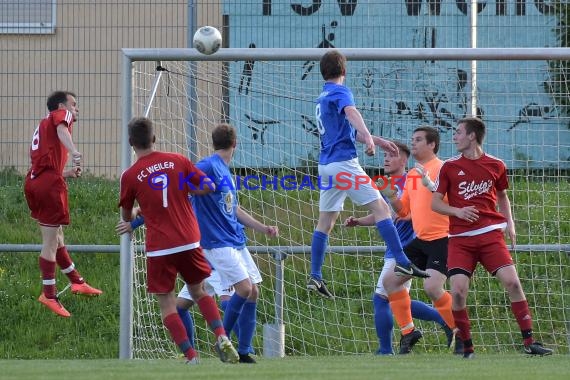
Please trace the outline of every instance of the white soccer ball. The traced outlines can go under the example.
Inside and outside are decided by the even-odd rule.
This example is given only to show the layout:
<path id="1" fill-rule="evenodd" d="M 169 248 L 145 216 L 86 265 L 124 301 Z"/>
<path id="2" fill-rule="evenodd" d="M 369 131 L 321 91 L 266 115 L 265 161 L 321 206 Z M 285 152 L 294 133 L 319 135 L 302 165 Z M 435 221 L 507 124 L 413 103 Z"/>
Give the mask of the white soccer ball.
<path id="1" fill-rule="evenodd" d="M 222 38 L 221 34 L 217 28 L 210 26 L 203 26 L 198 29 L 195 33 L 193 37 L 193 45 L 200 53 L 208 55 L 212 54 L 219 50 L 221 46 L 222 42 Z"/>

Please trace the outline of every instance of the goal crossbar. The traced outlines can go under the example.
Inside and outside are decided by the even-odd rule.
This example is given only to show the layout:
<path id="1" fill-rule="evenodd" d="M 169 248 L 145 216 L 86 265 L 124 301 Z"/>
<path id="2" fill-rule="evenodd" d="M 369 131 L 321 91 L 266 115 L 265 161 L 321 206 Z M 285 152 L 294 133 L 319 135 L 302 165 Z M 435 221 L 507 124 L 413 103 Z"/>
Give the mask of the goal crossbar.
<path id="1" fill-rule="evenodd" d="M 250 60 L 279 61 L 317 60 L 329 50 L 337 50 L 341 52 L 350 60 L 360 61 L 375 60 L 501 60 L 543 60 L 547 57 L 553 60 L 570 60 L 570 48 L 429 48 L 344 48 L 335 49 L 313 48 L 257 48 L 253 49 L 243 48 L 223 48 L 211 55 L 200 54 L 196 49 L 186 48 L 175 48 L 171 49 L 159 48 L 124 48 L 122 51 L 126 59 L 133 61 L 217 61 Z"/>

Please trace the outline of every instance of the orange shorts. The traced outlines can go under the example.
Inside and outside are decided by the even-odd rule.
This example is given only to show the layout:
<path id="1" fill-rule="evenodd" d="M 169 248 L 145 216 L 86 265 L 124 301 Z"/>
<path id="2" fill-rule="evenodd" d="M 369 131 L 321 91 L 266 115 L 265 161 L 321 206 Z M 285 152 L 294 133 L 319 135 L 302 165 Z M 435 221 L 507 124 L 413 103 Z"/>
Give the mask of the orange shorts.
<path id="1" fill-rule="evenodd" d="M 42 172 L 38 177 L 31 179 L 30 174 L 26 175 L 24 190 L 26 200 L 31 213 L 32 218 L 36 219 L 40 225 L 51 226 L 69 225 L 70 221 L 68 201 L 68 187 L 62 175 L 52 170 L 48 170 Z"/>

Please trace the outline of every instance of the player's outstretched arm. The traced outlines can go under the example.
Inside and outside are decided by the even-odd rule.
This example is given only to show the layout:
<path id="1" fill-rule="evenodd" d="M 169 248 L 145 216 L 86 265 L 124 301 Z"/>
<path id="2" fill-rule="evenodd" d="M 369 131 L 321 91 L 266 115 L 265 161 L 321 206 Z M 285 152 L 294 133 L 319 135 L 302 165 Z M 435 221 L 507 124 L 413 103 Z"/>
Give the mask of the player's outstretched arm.
<path id="1" fill-rule="evenodd" d="M 236 209 L 236 215 L 239 222 L 245 226 L 253 229 L 254 231 L 262 233 L 270 237 L 275 237 L 279 235 L 279 231 L 277 226 L 269 226 L 262 223 L 256 219 L 246 211 L 238 205 Z"/>
<path id="2" fill-rule="evenodd" d="M 363 217 L 359 218 L 352 216 L 349 217 L 345 220 L 344 225 L 345 227 L 366 226 L 371 226 L 375 225 L 374 216 L 373 214 L 370 214 Z"/>
<path id="3" fill-rule="evenodd" d="M 399 156 L 399 150 L 397 146 L 394 142 L 391 141 L 378 136 L 372 136 L 375 145 L 380 147 L 380 148 L 388 153 L 396 154 L 396 156 Z"/>
<path id="4" fill-rule="evenodd" d="M 344 108 L 344 110 L 347 118 L 350 123 L 357 132 L 355 140 L 366 145 L 366 149 L 365 151 L 367 155 L 372 156 L 375 154 L 375 146 L 373 138 L 368 129 L 359 111 L 353 106 L 348 106 Z"/>

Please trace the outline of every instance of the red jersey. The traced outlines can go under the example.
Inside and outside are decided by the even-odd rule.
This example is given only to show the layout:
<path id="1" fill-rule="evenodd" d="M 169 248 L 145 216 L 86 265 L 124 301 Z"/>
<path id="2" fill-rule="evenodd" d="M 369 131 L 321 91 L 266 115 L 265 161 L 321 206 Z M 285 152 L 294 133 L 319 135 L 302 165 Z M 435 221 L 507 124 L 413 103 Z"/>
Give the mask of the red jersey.
<path id="1" fill-rule="evenodd" d="M 468 159 L 461 155 L 451 158 L 444 162 L 436 182 L 437 192 L 447 196 L 448 204 L 453 207 L 460 208 L 474 205 L 479 212 L 479 219 L 473 223 L 451 216 L 449 217 L 450 223 L 450 236 L 468 236 L 477 235 L 506 226 L 506 218 L 496 210 L 497 200 L 497 192 L 508 188 L 506 165 L 500 159 L 484 153 L 481 157 L 475 160 Z"/>
<path id="2" fill-rule="evenodd" d="M 135 199 L 140 206 L 147 230 L 145 243 L 147 256 L 160 256 L 193 249 L 200 246 L 200 232 L 192 206 L 188 198 L 189 194 L 188 182 L 199 190 L 201 178 L 205 177 L 204 173 L 182 154 L 155 151 L 138 159 L 132 166 L 123 172 L 120 182 L 120 199 L 119 206 L 129 209 L 133 208 Z"/>
<path id="3" fill-rule="evenodd" d="M 42 171 L 51 169 L 56 171 L 57 173 L 62 174 L 66 164 L 68 156 L 67 150 L 60 140 L 57 133 L 57 127 L 60 123 L 66 125 L 70 133 L 72 132 L 73 117 L 72 113 L 64 109 L 59 109 L 50 112 L 40 123 L 34 132 L 30 149 L 31 167 L 31 178 L 37 177 Z"/>

